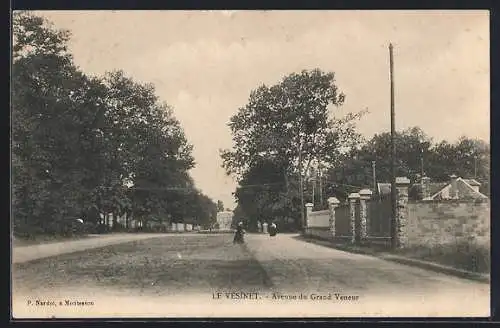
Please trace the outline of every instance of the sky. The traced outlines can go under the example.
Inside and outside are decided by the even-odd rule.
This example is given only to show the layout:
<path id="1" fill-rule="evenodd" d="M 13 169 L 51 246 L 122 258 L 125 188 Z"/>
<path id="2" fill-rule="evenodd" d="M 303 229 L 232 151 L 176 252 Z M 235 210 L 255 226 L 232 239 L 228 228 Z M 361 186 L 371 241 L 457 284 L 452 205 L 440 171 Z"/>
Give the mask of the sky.
<path id="1" fill-rule="evenodd" d="M 198 165 L 190 172 L 198 188 L 214 200 L 221 199 L 229 209 L 235 206 L 232 193 L 238 183 L 222 169 L 219 149 L 232 147 L 231 131 L 227 125 L 231 116 L 247 103 L 250 92 L 262 84 L 273 85 L 290 73 L 316 68 L 335 72 L 337 86 L 347 96 L 344 105 L 333 113 L 336 117 L 366 109 L 370 112 L 358 124 L 358 130 L 366 137 L 390 130 L 389 42 L 394 45 L 394 69 L 396 130 L 418 125 L 436 141 L 445 140 L 454 141 L 461 135 L 489 140 L 490 130 L 489 34 L 489 12 L 483 11 L 286 11 L 46 11 L 38 13 L 52 21 L 57 28 L 69 29 L 72 33 L 70 48 L 76 64 L 86 73 L 97 75 L 120 68 L 137 81 L 154 83 L 158 96 L 172 107 L 194 149 L 193 154 Z"/>

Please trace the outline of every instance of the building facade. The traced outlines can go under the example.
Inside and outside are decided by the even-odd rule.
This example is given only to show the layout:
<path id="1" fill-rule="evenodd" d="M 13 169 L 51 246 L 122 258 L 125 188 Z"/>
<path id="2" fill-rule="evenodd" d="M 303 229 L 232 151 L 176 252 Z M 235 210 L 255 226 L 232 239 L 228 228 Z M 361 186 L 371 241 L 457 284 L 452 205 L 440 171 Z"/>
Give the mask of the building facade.
<path id="1" fill-rule="evenodd" d="M 231 228 L 233 217 L 233 212 L 231 211 L 225 211 L 221 212 L 217 212 L 217 223 L 219 228 L 217 229 L 222 230 L 231 230 Z"/>

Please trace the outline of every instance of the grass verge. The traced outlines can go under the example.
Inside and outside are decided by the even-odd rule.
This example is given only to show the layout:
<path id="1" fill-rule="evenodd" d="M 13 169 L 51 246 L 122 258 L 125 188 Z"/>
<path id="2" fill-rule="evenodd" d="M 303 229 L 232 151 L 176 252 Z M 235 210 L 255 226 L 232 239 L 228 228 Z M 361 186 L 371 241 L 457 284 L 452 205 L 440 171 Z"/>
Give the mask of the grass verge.
<path id="1" fill-rule="evenodd" d="M 75 286 L 126 291 L 132 295 L 176 295 L 190 293 L 209 294 L 214 290 L 236 290 L 255 291 L 269 288 L 270 282 L 262 267 L 245 248 L 232 244 L 232 236 L 224 235 L 205 236 L 185 236 L 176 236 L 150 239 L 120 244 L 18 264 L 13 265 L 13 290 L 21 292 L 42 288 L 53 289 L 63 289 Z"/>
<path id="2" fill-rule="evenodd" d="M 27 238 L 15 237 L 11 238 L 13 247 L 18 247 L 36 245 L 61 242 L 63 241 L 76 240 L 91 238 L 95 236 L 85 235 L 64 236 L 56 235 L 38 235 Z"/>
<path id="3" fill-rule="evenodd" d="M 369 255 L 380 257 L 389 260 L 410 265 L 418 266 L 427 269 L 482 281 L 487 281 L 486 275 L 489 275 L 491 266 L 490 253 L 490 249 L 487 245 L 471 242 L 462 241 L 452 244 L 435 246 L 431 247 L 427 246 L 412 247 L 403 249 L 391 250 L 386 247 L 377 245 L 353 245 L 345 243 L 336 243 L 328 240 L 307 236 L 297 237 L 307 242 L 312 242 L 326 246 L 353 253 Z"/>

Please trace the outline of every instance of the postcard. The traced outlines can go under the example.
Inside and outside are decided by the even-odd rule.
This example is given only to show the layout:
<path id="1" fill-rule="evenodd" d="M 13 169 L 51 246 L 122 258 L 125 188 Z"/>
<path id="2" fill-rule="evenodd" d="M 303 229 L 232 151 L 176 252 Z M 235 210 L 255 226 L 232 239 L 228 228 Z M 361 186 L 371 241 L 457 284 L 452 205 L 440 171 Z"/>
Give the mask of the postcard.
<path id="1" fill-rule="evenodd" d="M 11 115 L 12 218 L 11 313 L 13 319 L 80 318 L 271 318 L 490 317 L 490 178 L 489 11 L 268 10 L 118 11 L 17 11 L 13 13 Z"/>

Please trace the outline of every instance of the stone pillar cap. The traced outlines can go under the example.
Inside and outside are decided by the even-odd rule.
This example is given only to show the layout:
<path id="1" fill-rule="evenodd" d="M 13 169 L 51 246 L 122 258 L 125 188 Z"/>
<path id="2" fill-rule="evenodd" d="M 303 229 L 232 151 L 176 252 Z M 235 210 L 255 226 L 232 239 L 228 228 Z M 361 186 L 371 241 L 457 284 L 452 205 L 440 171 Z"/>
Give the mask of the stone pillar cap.
<path id="1" fill-rule="evenodd" d="M 353 199 L 360 198 L 360 197 L 359 193 L 351 193 L 348 197 L 349 199 Z"/>
<path id="2" fill-rule="evenodd" d="M 306 203 L 305 206 L 308 207 L 313 207 L 315 206 L 311 203 Z"/>
<path id="3" fill-rule="evenodd" d="M 369 189 L 363 189 L 359 191 L 359 195 L 362 197 L 368 197 L 372 195 L 374 193 Z"/>
<path id="4" fill-rule="evenodd" d="M 329 198 L 328 199 L 328 203 L 331 204 L 338 204 L 341 202 L 335 197 L 331 197 Z"/>
<path id="5" fill-rule="evenodd" d="M 408 185 L 410 184 L 410 180 L 406 177 L 396 177 L 396 185 Z"/>

